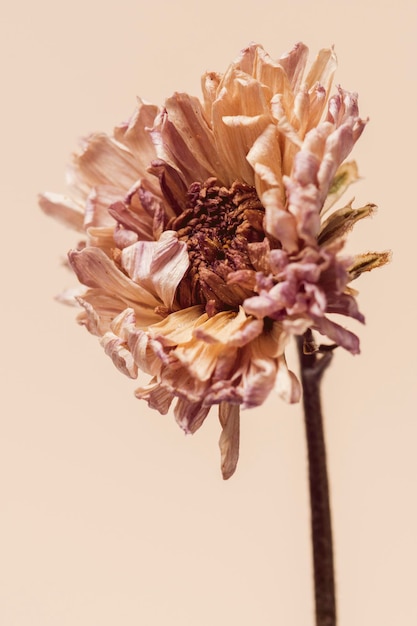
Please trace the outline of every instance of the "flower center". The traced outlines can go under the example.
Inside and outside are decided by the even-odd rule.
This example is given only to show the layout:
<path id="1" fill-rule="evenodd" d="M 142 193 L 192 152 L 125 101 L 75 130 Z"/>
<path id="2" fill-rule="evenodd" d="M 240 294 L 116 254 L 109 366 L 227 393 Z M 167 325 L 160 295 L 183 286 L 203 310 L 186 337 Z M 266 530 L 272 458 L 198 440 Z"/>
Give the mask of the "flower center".
<path id="1" fill-rule="evenodd" d="M 219 185 L 215 178 L 211 178 L 203 183 L 195 182 L 188 189 L 186 209 L 178 216 L 172 219 L 167 228 L 177 231 L 179 239 L 187 244 L 191 267 L 178 287 L 177 296 L 180 306 L 184 307 L 200 304 L 205 305 L 207 314 L 213 315 L 222 310 L 237 309 L 244 299 L 254 294 L 249 290 L 237 284 L 227 284 L 227 278 L 230 273 L 238 270 L 253 269 L 249 253 L 248 244 L 263 241 L 265 235 L 263 228 L 264 209 L 254 188 L 243 183 L 235 182 L 230 189 Z"/>

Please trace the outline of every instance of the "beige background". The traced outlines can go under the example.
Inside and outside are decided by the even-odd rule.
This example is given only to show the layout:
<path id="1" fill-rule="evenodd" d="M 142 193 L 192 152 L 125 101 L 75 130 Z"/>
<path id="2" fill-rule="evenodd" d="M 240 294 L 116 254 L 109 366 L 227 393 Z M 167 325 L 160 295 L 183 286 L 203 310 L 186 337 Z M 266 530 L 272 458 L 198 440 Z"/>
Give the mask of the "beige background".
<path id="1" fill-rule="evenodd" d="M 372 119 L 355 151 L 364 180 L 354 188 L 358 204 L 373 201 L 381 208 L 375 219 L 359 225 L 350 247 L 354 250 L 393 248 L 393 265 L 361 279 L 360 304 L 368 323 L 359 329 L 363 354 L 355 358 L 339 350 L 325 382 L 324 394 L 334 511 L 340 626 L 413 626 L 417 625 L 416 380 L 416 184 L 416 1 L 386 1 L 214 0 L 210 2 L 121 0 L 117 2 L 29 0 L 2 11 L 1 24 L 1 233 L 1 299 L 0 618 L 1 626 L 277 626 L 313 626 L 308 516 L 302 419 L 299 407 L 288 407 L 273 397 L 261 408 L 243 415 L 241 459 L 236 477 L 224 484 L 220 476 L 217 443 L 219 428 L 214 414 L 193 438 L 184 437 L 172 418 L 153 413 L 133 397 L 135 383 L 118 374 L 93 337 L 74 323 L 75 312 L 56 303 L 52 296 L 74 281 L 59 263 L 77 238 L 41 214 L 35 205 L 38 190 L 65 191 L 64 168 L 80 136 L 92 130 L 109 130 L 133 111 L 136 94 L 159 104 L 176 89 L 199 95 L 200 74 L 207 69 L 223 71 L 244 45 L 255 39 L 277 58 L 299 40 L 306 41 L 314 55 L 320 47 L 335 43 L 339 60 L 338 83 L 360 93 L 361 112 Z"/>

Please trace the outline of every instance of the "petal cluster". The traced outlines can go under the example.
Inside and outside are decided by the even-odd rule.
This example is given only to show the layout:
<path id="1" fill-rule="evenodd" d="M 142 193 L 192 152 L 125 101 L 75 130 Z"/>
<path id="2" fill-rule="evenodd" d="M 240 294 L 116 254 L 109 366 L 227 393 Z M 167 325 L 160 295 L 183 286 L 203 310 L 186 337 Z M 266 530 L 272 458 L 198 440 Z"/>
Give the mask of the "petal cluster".
<path id="1" fill-rule="evenodd" d="M 321 50 L 307 72 L 308 47 L 300 43 L 278 60 L 273 60 L 259 44 L 249 45 L 223 74 L 208 72 L 202 78 L 203 99 L 177 92 L 160 108 L 140 100 L 131 119 L 115 128 L 111 136 L 99 132 L 85 139 L 68 172 L 69 196 L 45 193 L 39 201 L 43 210 L 79 232 L 82 238 L 68 260 L 83 289 L 64 295 L 82 308 L 78 321 L 97 337 L 119 371 L 134 379 L 140 370 L 149 375 L 149 382 L 136 390 L 136 396 L 164 414 L 173 406 L 175 418 L 185 432 L 193 433 L 200 427 L 213 405 L 218 405 L 222 434 L 220 440 L 223 477 L 228 478 L 236 468 L 239 440 L 239 409 L 261 405 L 273 388 L 289 403 L 300 400 L 300 383 L 286 365 L 285 348 L 290 338 L 313 329 L 355 354 L 360 351 L 358 338 L 332 317 L 336 314 L 364 321 L 349 283 L 362 272 L 386 263 L 389 254 L 370 253 L 353 258 L 342 254 L 346 236 L 356 222 L 372 213 L 375 206 L 331 208 L 358 175 L 355 162 L 345 161 L 367 123 L 359 117 L 357 95 L 338 88 L 333 96 L 330 92 L 337 61 L 333 49 Z"/>

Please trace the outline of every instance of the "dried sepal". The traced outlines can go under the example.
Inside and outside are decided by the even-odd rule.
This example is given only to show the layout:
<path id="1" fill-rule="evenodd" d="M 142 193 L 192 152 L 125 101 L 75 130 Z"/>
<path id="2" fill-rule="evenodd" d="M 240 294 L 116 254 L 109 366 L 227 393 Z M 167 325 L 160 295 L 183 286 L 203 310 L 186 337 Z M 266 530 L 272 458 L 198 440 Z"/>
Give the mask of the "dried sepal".
<path id="1" fill-rule="evenodd" d="M 392 255 L 392 251 L 385 251 L 383 252 L 371 252 L 355 255 L 354 262 L 349 268 L 349 275 L 351 280 L 358 278 L 363 273 L 383 266 L 391 261 Z"/>
<path id="2" fill-rule="evenodd" d="M 342 238 L 351 231 L 356 222 L 362 219 L 373 215 L 376 209 L 376 205 L 372 204 L 368 204 L 362 207 L 356 209 L 352 208 L 351 203 L 346 206 L 333 212 L 322 224 L 317 239 L 319 245 L 327 245 L 337 239 Z"/>
<path id="3" fill-rule="evenodd" d="M 219 440 L 219 444 L 221 455 L 221 468 L 223 479 L 227 480 L 234 474 L 237 464 L 239 456 L 240 422 L 240 408 L 238 404 L 231 404 L 223 401 L 219 406 L 219 418 L 222 428 L 222 432 Z"/>

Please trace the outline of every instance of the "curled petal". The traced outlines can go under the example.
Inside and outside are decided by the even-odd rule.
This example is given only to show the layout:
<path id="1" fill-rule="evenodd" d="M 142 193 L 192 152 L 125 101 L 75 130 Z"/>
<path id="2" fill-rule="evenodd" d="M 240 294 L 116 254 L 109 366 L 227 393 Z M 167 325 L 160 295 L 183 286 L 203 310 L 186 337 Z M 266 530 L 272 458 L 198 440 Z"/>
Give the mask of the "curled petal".
<path id="1" fill-rule="evenodd" d="M 151 409 L 155 409 L 164 415 L 167 413 L 174 397 L 172 391 L 162 385 L 154 378 L 147 386 L 138 388 L 135 392 L 136 398 L 146 400 Z"/>
<path id="2" fill-rule="evenodd" d="M 288 369 L 284 354 L 278 358 L 279 363 L 278 368 L 275 388 L 279 396 L 287 403 L 295 403 L 299 402 L 301 395 L 301 384 L 293 372 Z"/>
<path id="3" fill-rule="evenodd" d="M 284 195 L 282 182 L 281 155 L 278 139 L 277 129 L 274 124 L 269 124 L 254 142 L 246 157 L 253 169 L 255 174 L 255 184 L 258 195 L 261 199 L 263 192 L 273 187 L 280 191 L 281 199 L 281 208 L 283 208 L 283 199 Z"/>
<path id="4" fill-rule="evenodd" d="M 297 225 L 295 217 L 282 207 L 282 203 L 281 196 L 278 189 L 270 189 L 263 194 L 262 201 L 265 208 L 265 230 L 275 239 L 281 242 L 283 248 L 289 253 L 295 253 L 298 249 L 299 243 L 299 237 L 297 231 Z"/>
<path id="5" fill-rule="evenodd" d="M 327 336 L 332 341 L 338 345 L 342 346 L 353 354 L 359 354 L 360 350 L 358 337 L 354 334 L 341 326 L 325 317 L 313 317 L 314 327 L 322 334 Z"/>
<path id="6" fill-rule="evenodd" d="M 154 308 L 162 303 L 154 295 L 133 281 L 120 271 L 100 248 L 85 248 L 79 252 L 73 251 L 68 254 L 70 262 L 81 283 L 89 287 L 101 289 L 118 300 L 122 300 L 126 305 L 131 307 L 138 313 L 138 317 L 151 322 L 158 320 L 158 316 L 154 314 Z"/>
<path id="7" fill-rule="evenodd" d="M 184 398 L 179 398 L 174 409 L 174 414 L 177 422 L 184 431 L 188 434 L 193 434 L 201 426 L 211 407 L 202 406 L 201 402 L 191 402 Z"/>
<path id="8" fill-rule="evenodd" d="M 277 369 L 277 362 L 276 357 L 271 355 L 276 351 L 276 343 L 272 335 L 267 337 L 263 336 L 258 338 L 248 345 L 245 355 L 247 359 L 246 367 L 243 366 L 242 381 L 240 386 L 242 390 L 242 409 L 250 408 L 258 406 L 262 404 L 268 396 L 275 384 Z M 268 355 L 268 351 L 272 354 Z"/>
<path id="9" fill-rule="evenodd" d="M 187 247 L 185 243 L 179 241 L 174 231 L 165 231 L 157 242 L 140 241 L 122 250 L 122 266 L 131 278 L 150 292 L 156 294 L 162 303 L 170 309 L 173 303 L 176 289 L 188 268 L 189 262 Z"/>

